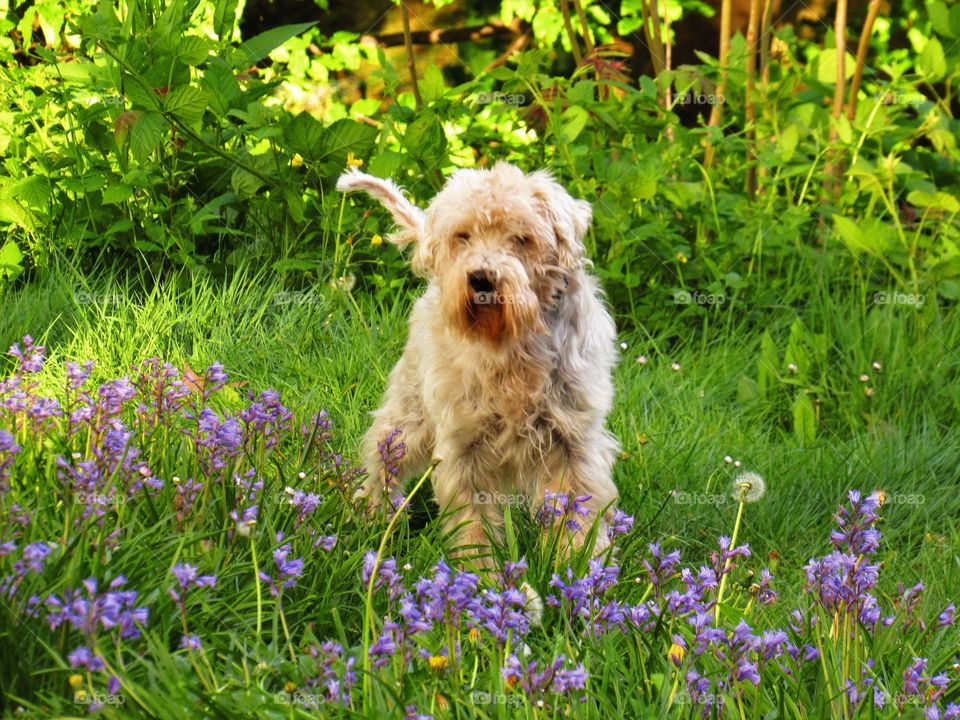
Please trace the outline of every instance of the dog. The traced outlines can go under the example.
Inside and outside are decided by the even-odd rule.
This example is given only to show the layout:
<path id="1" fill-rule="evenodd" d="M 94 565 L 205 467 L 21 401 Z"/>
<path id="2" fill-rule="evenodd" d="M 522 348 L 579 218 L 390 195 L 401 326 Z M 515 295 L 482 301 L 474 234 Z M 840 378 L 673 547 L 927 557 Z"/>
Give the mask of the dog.
<path id="1" fill-rule="evenodd" d="M 340 176 L 337 187 L 341 192 L 365 191 L 385 205 L 398 229 L 387 239 L 401 246 L 412 246 L 411 268 L 428 282 L 413 308 L 405 350 L 390 375 L 385 395 L 363 442 L 368 474 L 358 494 L 375 506 L 386 502 L 398 482 L 420 475 L 435 461 L 431 480 L 436 501 L 444 509 L 448 528 L 463 546 L 489 550 L 484 524 L 496 532 L 503 525 L 498 500 L 531 502 L 563 496 L 585 515 L 572 542 L 581 546 L 592 521 L 599 521 L 595 553 L 608 545 L 606 527 L 618 495 L 611 473 L 620 445 L 605 425 L 614 397 L 612 372 L 617 359 L 616 328 L 585 254 L 584 238 L 593 218 L 590 203 L 571 197 L 547 170 L 527 173 L 504 161 L 488 169 L 456 169 L 425 210 L 409 202 L 396 184 L 352 169 Z M 396 467 L 384 465 L 383 439 L 399 427 L 406 451 Z"/>

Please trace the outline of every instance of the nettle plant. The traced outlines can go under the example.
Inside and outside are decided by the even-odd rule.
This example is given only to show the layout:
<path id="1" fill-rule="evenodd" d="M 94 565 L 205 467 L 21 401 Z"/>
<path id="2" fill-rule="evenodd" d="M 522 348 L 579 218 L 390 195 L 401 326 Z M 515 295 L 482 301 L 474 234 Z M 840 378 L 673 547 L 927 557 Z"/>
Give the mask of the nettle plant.
<path id="1" fill-rule="evenodd" d="M 231 716 L 345 716 L 389 711 L 411 717 L 521 713 L 531 717 L 603 717 L 648 714 L 742 718 L 775 712 L 782 717 L 891 717 L 914 710 L 930 718 L 960 718 L 953 668 L 956 650 L 955 605 L 929 609 L 921 583 L 886 594 L 880 590 L 879 529 L 884 496 L 851 492 L 822 555 L 806 564 L 802 605 L 782 608 L 770 571 L 751 572 L 750 547 L 738 543 L 746 504 L 757 498 L 757 477 L 745 472 L 735 481 L 739 507 L 732 537 L 721 537 L 702 565 L 684 565 L 679 552 L 642 538 L 631 517 L 619 511 L 610 526 L 612 547 L 600 557 L 563 549 L 582 528 L 586 498 L 552 496 L 524 522 L 508 520 L 498 570 L 478 572 L 425 550 L 436 540 L 411 528 L 406 510 L 424 479 L 384 517 L 366 517 L 351 501 L 362 471 L 332 449 L 330 417 L 321 412 L 300 423 L 272 390 L 242 393 L 218 364 L 197 375 L 151 359 L 131 368 L 130 376 L 94 384 L 92 363 L 44 366 L 44 349 L 27 337 L 10 349 L 15 366 L 0 383 L 0 648 L 4 710 L 22 706 L 34 713 L 63 712 L 79 703 L 110 717 L 175 716 L 183 707 L 207 715 L 229 706 Z M 382 447 L 388 458 L 404 451 L 398 435 Z"/>

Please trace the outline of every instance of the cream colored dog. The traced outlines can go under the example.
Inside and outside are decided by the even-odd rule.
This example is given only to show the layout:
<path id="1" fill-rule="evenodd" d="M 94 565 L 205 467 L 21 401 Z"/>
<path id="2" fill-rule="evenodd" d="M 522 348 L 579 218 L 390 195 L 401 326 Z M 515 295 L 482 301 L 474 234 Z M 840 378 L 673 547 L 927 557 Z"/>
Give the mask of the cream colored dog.
<path id="1" fill-rule="evenodd" d="M 482 517 L 494 527 L 502 524 L 502 502 L 543 502 L 544 492 L 588 496 L 589 517 L 579 518 L 587 529 L 598 512 L 608 515 L 618 494 L 610 474 L 619 446 L 604 424 L 613 401 L 612 369 L 616 361 L 615 328 L 594 278 L 586 272 L 583 239 L 593 216 L 589 202 L 573 199 L 545 170 L 528 174 L 502 161 L 489 170 L 456 170 L 425 211 L 409 202 L 394 183 L 352 170 L 342 175 L 337 186 L 340 191 L 366 190 L 387 208 L 400 229 L 388 239 L 400 245 L 413 245 L 412 268 L 429 283 L 413 309 L 406 348 L 391 374 L 384 399 L 365 438 L 366 479 L 360 494 L 379 503 L 391 492 L 392 473 L 385 468 L 378 445 L 397 427 L 407 448 L 396 474 L 401 481 L 424 472 L 433 457 L 441 460 L 432 475 L 435 497 L 464 544 L 486 548 Z M 603 518 L 597 542 L 601 549 L 608 540 Z"/>

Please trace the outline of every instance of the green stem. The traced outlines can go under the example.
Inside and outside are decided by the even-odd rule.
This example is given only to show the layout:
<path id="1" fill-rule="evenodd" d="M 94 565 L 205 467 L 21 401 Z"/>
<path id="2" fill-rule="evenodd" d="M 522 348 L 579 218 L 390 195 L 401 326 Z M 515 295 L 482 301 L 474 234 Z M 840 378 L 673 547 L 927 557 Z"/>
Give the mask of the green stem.
<path id="1" fill-rule="evenodd" d="M 256 636 L 259 643 L 262 629 L 262 590 L 260 586 L 260 581 L 258 564 L 254 534 L 251 529 L 250 539 L 255 586 L 257 606 L 256 627 Z"/>
<path id="2" fill-rule="evenodd" d="M 381 563 L 386 544 L 392 533 L 398 519 L 413 498 L 431 475 L 438 461 L 434 460 L 423 475 L 417 482 L 409 494 L 395 511 L 389 522 L 381 540 L 370 575 L 367 585 L 363 626 L 363 694 L 365 707 L 369 701 L 371 668 L 369 651 L 373 620 L 373 591 L 378 569 Z"/>
<path id="3" fill-rule="evenodd" d="M 715 625 L 719 623 L 720 608 L 724 595 L 729 570 L 732 563 L 732 558 L 728 557 L 724 562 L 723 573 L 720 583 L 715 610 Z M 744 493 L 741 493 L 738 509 L 733 532 L 730 543 L 730 548 L 731 552 L 735 548 L 742 520 L 745 501 Z"/>

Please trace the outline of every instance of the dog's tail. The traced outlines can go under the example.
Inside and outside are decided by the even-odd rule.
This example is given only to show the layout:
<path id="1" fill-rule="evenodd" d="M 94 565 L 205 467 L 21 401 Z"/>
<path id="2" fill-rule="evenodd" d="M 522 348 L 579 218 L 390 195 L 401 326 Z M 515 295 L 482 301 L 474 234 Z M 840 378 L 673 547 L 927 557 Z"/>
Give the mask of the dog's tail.
<path id="1" fill-rule="evenodd" d="M 352 168 L 338 178 L 337 190 L 341 192 L 351 192 L 361 190 L 366 192 L 381 202 L 390 213 L 398 226 L 398 232 L 392 234 L 387 238 L 395 244 L 404 245 L 415 242 L 422 237 L 425 219 L 423 210 L 406 199 L 401 190 L 393 181 L 376 177 L 359 171 L 355 168 Z"/>

